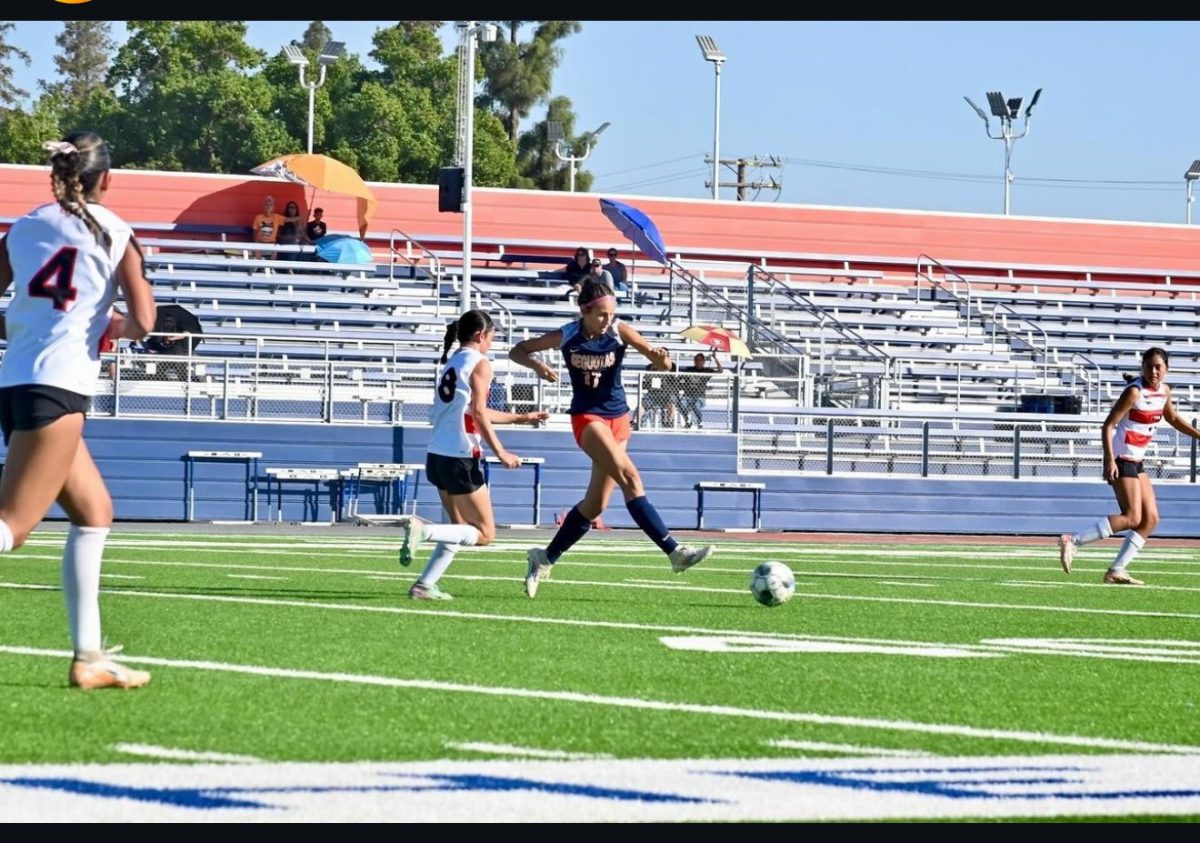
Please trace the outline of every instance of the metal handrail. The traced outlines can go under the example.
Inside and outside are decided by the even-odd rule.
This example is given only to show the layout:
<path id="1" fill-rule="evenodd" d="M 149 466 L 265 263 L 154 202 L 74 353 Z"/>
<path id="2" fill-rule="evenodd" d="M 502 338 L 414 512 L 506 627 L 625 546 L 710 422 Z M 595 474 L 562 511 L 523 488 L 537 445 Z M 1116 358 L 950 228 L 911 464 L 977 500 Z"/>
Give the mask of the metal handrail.
<path id="1" fill-rule="evenodd" d="M 444 270 L 440 257 L 426 247 L 422 243 L 398 228 L 393 227 L 389 235 L 389 280 L 395 283 L 394 268 L 398 257 L 415 269 L 420 268 L 420 261 L 410 256 L 411 248 L 415 245 L 422 255 L 428 258 L 433 284 L 433 291 L 435 302 L 435 315 L 441 317 L 441 283 L 444 277 Z M 407 253 L 396 248 L 397 234 L 403 239 L 408 247 Z"/>

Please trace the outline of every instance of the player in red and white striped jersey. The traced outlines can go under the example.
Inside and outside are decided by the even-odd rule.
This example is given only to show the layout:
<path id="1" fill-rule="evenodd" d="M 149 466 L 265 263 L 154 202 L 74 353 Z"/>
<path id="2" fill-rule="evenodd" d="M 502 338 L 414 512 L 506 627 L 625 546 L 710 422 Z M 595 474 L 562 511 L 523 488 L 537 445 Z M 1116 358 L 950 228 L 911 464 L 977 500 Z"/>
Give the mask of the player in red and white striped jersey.
<path id="1" fill-rule="evenodd" d="M 1130 576 L 1125 569 L 1142 548 L 1160 521 L 1155 494 L 1143 464 L 1146 450 L 1154 438 L 1157 427 L 1163 421 L 1194 438 L 1200 439 L 1200 432 L 1180 416 L 1173 405 L 1170 390 L 1165 381 L 1169 365 L 1168 351 L 1153 346 L 1142 354 L 1142 375 L 1129 383 L 1103 423 L 1104 479 L 1112 485 L 1121 513 L 1105 517 L 1091 527 L 1076 534 L 1064 534 L 1059 537 L 1060 562 L 1064 571 L 1070 574 L 1072 560 L 1079 547 L 1123 531 L 1128 531 L 1114 561 L 1104 575 L 1104 582 L 1113 584 L 1142 585 L 1141 581 Z"/>

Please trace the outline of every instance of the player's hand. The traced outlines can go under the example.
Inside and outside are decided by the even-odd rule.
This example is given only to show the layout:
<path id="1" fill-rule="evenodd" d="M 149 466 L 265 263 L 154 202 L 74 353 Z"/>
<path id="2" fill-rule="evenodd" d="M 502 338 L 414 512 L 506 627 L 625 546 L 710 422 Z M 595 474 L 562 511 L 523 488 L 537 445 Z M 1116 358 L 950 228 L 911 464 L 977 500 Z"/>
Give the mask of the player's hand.
<path id="1" fill-rule="evenodd" d="M 513 469 L 519 467 L 521 464 L 521 460 L 519 456 L 506 451 L 497 455 L 497 457 L 506 468 Z"/>
<path id="2" fill-rule="evenodd" d="M 111 316 L 105 335 L 109 340 L 116 340 L 122 338 L 125 321 L 124 315 L 114 312 Z"/>
<path id="3" fill-rule="evenodd" d="M 1115 459 L 1106 460 L 1103 476 L 1106 482 L 1112 483 L 1116 481 L 1118 476 L 1118 468 Z"/>
<path id="4" fill-rule="evenodd" d="M 545 411 L 535 411 L 531 412 L 525 413 L 521 423 L 533 426 L 537 426 L 548 419 L 549 413 Z"/>
<path id="5" fill-rule="evenodd" d="M 654 367 L 659 370 L 670 370 L 670 358 L 669 351 L 663 347 L 657 347 L 650 350 L 650 358 Z"/>
<path id="6" fill-rule="evenodd" d="M 550 383 L 555 383 L 559 380 L 557 372 L 552 368 L 543 362 L 539 362 L 539 366 L 537 367 L 536 372 L 539 378 Z"/>

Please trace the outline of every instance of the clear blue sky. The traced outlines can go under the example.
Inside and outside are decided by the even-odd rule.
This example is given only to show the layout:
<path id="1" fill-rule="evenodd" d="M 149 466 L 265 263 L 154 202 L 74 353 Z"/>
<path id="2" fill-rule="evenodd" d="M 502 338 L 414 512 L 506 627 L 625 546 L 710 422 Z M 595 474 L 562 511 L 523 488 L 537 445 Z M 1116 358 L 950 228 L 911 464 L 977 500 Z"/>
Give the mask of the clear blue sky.
<path id="1" fill-rule="evenodd" d="M 571 98 L 582 129 L 612 123 L 584 166 L 596 175 L 592 191 L 702 198 L 713 140 L 714 72 L 702 58 L 694 35 L 711 34 L 727 56 L 721 76 L 721 153 L 724 157 L 779 156 L 786 162 L 782 172 L 768 169 L 785 185 L 779 200 L 793 203 L 1001 213 L 1004 144 L 986 137 L 983 123 L 963 100 L 965 94 L 986 109 L 987 90 L 1029 98 L 1037 87 L 1045 88 L 1028 136 L 1014 144 L 1012 213 L 1182 223 L 1185 212 L 1184 170 L 1200 155 L 1200 110 L 1195 99 L 1194 51 L 1200 39 L 1199 22 L 583 22 L 582 32 L 563 41 L 565 56 L 554 78 L 553 93 Z M 18 22 L 11 41 L 35 56 L 32 68 L 16 67 L 17 85 L 35 91 L 37 79 L 54 77 L 51 45 L 62 23 Z M 249 42 L 270 51 L 301 35 L 308 22 L 249 22 Z M 336 37 L 365 59 L 374 31 L 389 22 L 327 22 Z M 451 46 L 457 38 L 448 26 L 443 39 Z M 763 190 L 757 201 L 771 201 L 775 193 Z M 124 28 L 118 22 L 113 35 L 123 40 Z"/>

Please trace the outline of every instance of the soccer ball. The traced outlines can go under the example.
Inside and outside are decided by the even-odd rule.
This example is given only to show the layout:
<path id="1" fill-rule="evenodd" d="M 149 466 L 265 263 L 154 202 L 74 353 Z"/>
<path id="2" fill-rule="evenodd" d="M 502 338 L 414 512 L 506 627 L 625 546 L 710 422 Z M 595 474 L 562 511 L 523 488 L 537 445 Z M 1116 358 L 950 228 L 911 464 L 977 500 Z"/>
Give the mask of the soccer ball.
<path id="1" fill-rule="evenodd" d="M 769 561 L 761 564 L 752 571 L 750 579 L 750 591 L 758 602 L 766 606 L 775 606 L 787 602 L 795 593 L 795 578 L 793 572 L 781 562 Z"/>

